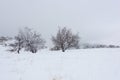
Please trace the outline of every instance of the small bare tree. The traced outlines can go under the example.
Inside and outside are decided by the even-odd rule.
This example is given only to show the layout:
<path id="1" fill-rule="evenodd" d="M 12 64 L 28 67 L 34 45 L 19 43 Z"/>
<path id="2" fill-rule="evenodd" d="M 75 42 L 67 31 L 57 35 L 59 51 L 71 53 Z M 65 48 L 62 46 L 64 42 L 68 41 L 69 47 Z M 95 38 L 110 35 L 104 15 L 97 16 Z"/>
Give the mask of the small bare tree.
<path id="1" fill-rule="evenodd" d="M 35 53 L 40 49 L 44 47 L 45 42 L 41 37 L 41 35 L 37 33 L 32 31 L 32 30 L 27 27 L 23 28 L 25 29 L 19 31 L 19 35 L 15 37 L 15 42 L 16 43 L 12 44 L 9 45 L 13 47 L 13 51 L 17 51 L 19 54 L 19 51 L 23 48 L 27 51 L 29 51 L 33 53 Z"/>
<path id="2" fill-rule="evenodd" d="M 30 31 L 32 30 L 27 31 L 29 32 L 31 33 L 26 33 L 29 34 L 24 37 L 26 37 L 25 40 L 25 50 L 28 51 L 32 51 L 30 52 L 35 53 L 40 49 L 44 47 L 45 42 L 41 37 L 41 35 L 35 32 L 31 32 Z"/>
<path id="3" fill-rule="evenodd" d="M 23 36 L 21 32 L 20 31 L 17 36 L 16 35 L 14 39 L 15 39 L 14 43 L 12 43 L 8 46 L 10 46 L 13 48 L 9 51 L 15 52 L 13 51 L 17 51 L 17 53 L 20 53 L 20 51 L 23 47 L 24 46 L 23 43 L 24 43 Z"/>
<path id="4" fill-rule="evenodd" d="M 58 50 L 60 50 L 61 48 L 62 52 L 65 52 L 66 49 L 75 48 L 79 48 L 79 38 L 78 34 L 73 34 L 71 30 L 66 28 L 65 26 L 64 28 L 60 29 L 59 27 L 59 29 L 56 36 L 52 36 L 52 41 L 54 45 L 54 48 Z"/>

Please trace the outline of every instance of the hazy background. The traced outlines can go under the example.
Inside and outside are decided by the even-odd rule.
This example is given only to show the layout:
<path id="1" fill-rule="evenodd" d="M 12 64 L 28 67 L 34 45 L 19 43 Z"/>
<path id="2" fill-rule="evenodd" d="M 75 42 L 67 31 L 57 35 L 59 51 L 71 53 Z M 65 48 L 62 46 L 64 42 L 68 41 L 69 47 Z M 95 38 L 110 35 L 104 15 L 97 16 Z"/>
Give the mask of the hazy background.
<path id="1" fill-rule="evenodd" d="M 79 34 L 84 42 L 96 43 L 115 44 L 120 44 L 120 0 L 0 0 L 0 36 L 13 36 L 17 34 L 19 28 L 26 27 L 26 26 L 34 29 L 41 33 L 44 38 L 49 42 L 50 42 L 51 35 L 53 35 L 57 32 L 58 26 L 64 27 L 65 26 L 72 29 L 75 32 L 79 32 Z"/>

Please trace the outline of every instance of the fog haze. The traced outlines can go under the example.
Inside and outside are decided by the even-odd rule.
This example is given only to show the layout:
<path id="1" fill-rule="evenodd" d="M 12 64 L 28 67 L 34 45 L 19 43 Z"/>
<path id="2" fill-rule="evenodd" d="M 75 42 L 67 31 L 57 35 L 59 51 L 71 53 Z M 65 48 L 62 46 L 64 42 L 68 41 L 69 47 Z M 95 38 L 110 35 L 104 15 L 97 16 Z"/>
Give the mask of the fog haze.
<path id="1" fill-rule="evenodd" d="M 82 41 L 87 42 L 96 43 L 115 44 L 120 44 L 120 1 L 118 0 L 0 0 L 0 36 L 12 36 L 16 35 L 19 29 L 27 26 L 41 33 L 44 38 L 49 42 L 51 37 L 51 35 L 53 35 L 57 32 L 58 28 L 58 26 L 71 28 L 73 31 L 74 32 L 79 32 L 79 34 L 81 37 Z"/>

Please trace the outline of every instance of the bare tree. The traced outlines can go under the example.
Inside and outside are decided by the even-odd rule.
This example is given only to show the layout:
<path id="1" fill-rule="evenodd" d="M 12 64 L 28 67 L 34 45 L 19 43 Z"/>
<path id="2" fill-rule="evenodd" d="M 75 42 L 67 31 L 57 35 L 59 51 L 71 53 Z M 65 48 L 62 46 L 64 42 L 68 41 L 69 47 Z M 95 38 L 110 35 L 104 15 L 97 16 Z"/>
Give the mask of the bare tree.
<path id="1" fill-rule="evenodd" d="M 56 36 L 52 36 L 52 41 L 54 45 L 54 48 L 60 50 L 61 48 L 62 52 L 65 52 L 66 49 L 75 48 L 79 48 L 79 38 L 78 34 L 73 34 L 71 30 L 66 28 L 65 26 L 64 28 L 60 29 L 59 27 L 59 29 Z"/>
<path id="2" fill-rule="evenodd" d="M 9 51 L 15 52 L 13 51 L 17 51 L 17 53 L 20 53 L 20 51 L 23 47 L 24 46 L 23 43 L 24 43 L 23 36 L 21 32 L 20 31 L 17 36 L 16 35 L 14 39 L 15 39 L 14 43 L 12 43 L 8 46 L 10 46 L 13 48 Z"/>
<path id="3" fill-rule="evenodd" d="M 45 42 L 41 37 L 41 35 L 35 32 L 29 32 L 31 33 L 26 33 L 29 35 L 26 35 L 25 42 L 25 50 L 27 51 L 31 51 L 32 53 L 36 53 L 37 51 L 38 50 L 44 47 Z"/>
<path id="4" fill-rule="evenodd" d="M 15 42 L 16 43 L 12 44 L 11 45 L 16 52 L 17 49 L 18 54 L 21 49 L 22 48 L 23 48 L 27 51 L 29 51 L 33 53 L 35 53 L 40 49 L 44 47 L 45 42 L 41 37 L 41 35 L 31 30 L 30 28 L 26 27 L 24 29 L 19 31 L 19 35 L 15 37 Z"/>

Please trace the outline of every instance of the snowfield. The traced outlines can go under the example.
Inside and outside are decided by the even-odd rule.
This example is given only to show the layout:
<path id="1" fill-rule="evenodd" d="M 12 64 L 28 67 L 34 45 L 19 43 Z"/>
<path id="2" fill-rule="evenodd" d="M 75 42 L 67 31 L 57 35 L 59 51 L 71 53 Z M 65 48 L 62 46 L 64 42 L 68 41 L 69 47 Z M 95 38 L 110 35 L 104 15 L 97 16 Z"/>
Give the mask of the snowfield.
<path id="1" fill-rule="evenodd" d="M 21 54 L 9 53 L 11 52 L 6 51 L 6 48 L 0 46 L 0 80 L 120 80 L 120 50 L 119 48 L 113 49 L 87 49 L 73 50 L 69 50 L 64 53 L 60 51 L 56 51 L 42 50 L 35 54 L 34 54 L 27 52 L 22 51 Z"/>

